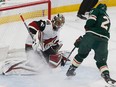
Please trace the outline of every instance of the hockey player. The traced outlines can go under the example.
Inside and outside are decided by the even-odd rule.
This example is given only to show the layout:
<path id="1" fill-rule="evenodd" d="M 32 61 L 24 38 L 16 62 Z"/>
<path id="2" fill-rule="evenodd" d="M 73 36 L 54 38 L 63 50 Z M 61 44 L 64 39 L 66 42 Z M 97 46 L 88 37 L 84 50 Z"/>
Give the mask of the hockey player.
<path id="1" fill-rule="evenodd" d="M 88 19 L 86 23 L 85 28 L 86 32 L 81 41 L 79 46 L 78 53 L 74 58 L 72 62 L 72 66 L 71 64 L 66 74 L 68 76 L 74 76 L 76 75 L 75 71 L 83 61 L 88 55 L 92 48 L 94 50 L 95 54 L 94 58 L 96 61 L 96 65 L 100 71 L 103 78 L 108 84 L 112 84 L 116 83 L 116 81 L 111 78 L 110 75 L 107 63 L 108 49 L 108 41 L 110 37 L 110 32 L 109 34 L 110 26 L 110 20 L 108 14 L 106 13 L 107 7 L 105 4 L 99 4 L 97 7 L 92 10 Z M 76 46 L 77 43 L 77 47 L 78 46 L 78 42 L 76 43 L 76 41 L 74 45 Z"/>
<path id="2" fill-rule="evenodd" d="M 64 25 L 65 21 L 65 19 L 63 15 L 61 14 L 57 14 L 56 17 L 55 15 L 51 21 L 49 20 L 44 20 L 34 21 L 29 24 L 29 30 L 31 33 L 33 37 L 33 40 L 32 37 L 30 35 L 28 36 L 25 46 L 26 51 L 27 51 L 33 48 L 33 50 L 39 51 L 40 51 L 40 49 L 48 63 L 54 65 L 56 68 L 60 63 L 63 64 L 63 59 L 66 59 L 61 55 L 63 54 L 58 52 L 59 50 L 62 46 L 62 44 L 60 40 L 59 39 L 59 34 L 60 28 Z M 35 37 L 36 36 L 38 37 Z M 38 49 L 39 47 L 39 50 Z"/>
<path id="3" fill-rule="evenodd" d="M 0 2 L 5 2 L 5 0 L 0 0 Z"/>

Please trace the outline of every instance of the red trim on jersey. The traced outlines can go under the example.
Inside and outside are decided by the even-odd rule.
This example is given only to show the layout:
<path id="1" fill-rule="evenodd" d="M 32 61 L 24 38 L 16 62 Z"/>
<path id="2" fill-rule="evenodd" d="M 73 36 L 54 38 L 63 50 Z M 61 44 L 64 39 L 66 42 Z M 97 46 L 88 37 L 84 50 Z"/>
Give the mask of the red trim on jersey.
<path id="1" fill-rule="evenodd" d="M 56 40 L 57 36 L 56 37 L 48 39 L 44 41 L 44 46 L 49 43 L 52 42 L 54 42 Z"/>
<path id="2" fill-rule="evenodd" d="M 76 62 L 74 63 L 81 64 L 81 62 L 79 62 L 75 59 L 72 59 Z"/>
<path id="3" fill-rule="evenodd" d="M 100 71 L 104 68 L 109 68 L 105 65 L 101 67 L 100 66 Z"/>
<path id="4" fill-rule="evenodd" d="M 36 30 L 40 30 L 40 28 L 38 24 L 34 21 L 29 24 L 30 27 L 34 27 Z"/>

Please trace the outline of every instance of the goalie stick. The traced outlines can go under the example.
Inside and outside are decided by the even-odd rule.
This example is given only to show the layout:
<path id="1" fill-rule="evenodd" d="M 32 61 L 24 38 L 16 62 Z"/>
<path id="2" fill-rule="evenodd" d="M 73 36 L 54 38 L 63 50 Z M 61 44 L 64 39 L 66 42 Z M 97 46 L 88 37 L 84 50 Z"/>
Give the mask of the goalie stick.
<path id="1" fill-rule="evenodd" d="M 33 41 L 34 43 L 35 41 L 32 34 L 29 29 L 22 15 L 21 14 L 20 12 L 20 17 L 24 24 L 27 30 L 31 37 Z M 42 47 L 41 42 L 39 40 L 39 43 L 42 49 Z"/>
<path id="2" fill-rule="evenodd" d="M 28 32 L 33 40 L 34 42 L 34 40 L 33 36 L 28 27 L 25 21 L 23 16 L 22 16 L 20 12 L 20 17 L 24 24 Z M 40 54 L 43 59 L 42 54 L 40 50 Z M 39 43 L 40 45 L 41 46 L 41 43 Z M 41 48 L 42 48 L 43 47 L 41 47 Z M 44 62 L 45 62 L 45 61 L 44 60 Z"/>
<path id="3" fill-rule="evenodd" d="M 22 15 L 20 13 L 20 17 L 24 24 L 26 28 L 32 39 L 33 39 L 33 36 L 28 27 Z"/>

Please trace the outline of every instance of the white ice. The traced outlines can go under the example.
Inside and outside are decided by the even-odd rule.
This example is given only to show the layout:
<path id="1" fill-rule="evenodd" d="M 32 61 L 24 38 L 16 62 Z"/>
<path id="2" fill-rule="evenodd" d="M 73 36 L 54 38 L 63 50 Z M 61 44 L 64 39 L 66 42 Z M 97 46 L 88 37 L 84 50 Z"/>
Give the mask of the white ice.
<path id="1" fill-rule="evenodd" d="M 0 75 L 0 87 L 104 87 L 105 82 L 104 81 L 100 76 L 100 73 L 95 64 L 95 60 L 93 59 L 94 53 L 92 50 L 89 55 L 84 61 L 81 65 L 76 71 L 76 76 L 72 78 L 67 78 L 65 74 L 71 63 L 69 62 L 63 67 L 59 67 L 55 69 L 53 69 L 37 75 L 30 75 L 25 76 L 17 75 L 6 76 Z M 61 50 L 66 50 L 71 51 L 74 46 L 73 45 L 74 42 L 79 36 L 84 34 L 85 33 L 84 26 L 86 21 L 79 19 L 76 16 L 76 12 L 72 12 L 70 13 L 64 13 L 65 19 L 66 17 L 66 22 L 62 29 L 60 34 L 60 38 L 63 42 L 64 45 L 63 46 Z M 110 71 L 111 77 L 115 79 L 116 79 L 116 68 L 115 70 L 116 62 L 116 37 L 116 7 L 112 7 L 108 8 L 108 13 L 110 17 L 111 21 L 111 37 L 109 41 L 109 48 L 108 63 Z M 78 49 L 76 49 L 73 53 L 70 58 L 72 60 L 75 55 L 76 54 Z M 41 71 L 46 69 L 47 68 L 43 68 Z M 24 41 L 21 42 L 24 43 Z M 21 25 L 24 26 L 23 24 Z M 18 25 L 17 27 L 19 27 Z M 25 27 L 21 27 L 23 28 Z M 102 52 L 102 49 L 101 50 Z"/>

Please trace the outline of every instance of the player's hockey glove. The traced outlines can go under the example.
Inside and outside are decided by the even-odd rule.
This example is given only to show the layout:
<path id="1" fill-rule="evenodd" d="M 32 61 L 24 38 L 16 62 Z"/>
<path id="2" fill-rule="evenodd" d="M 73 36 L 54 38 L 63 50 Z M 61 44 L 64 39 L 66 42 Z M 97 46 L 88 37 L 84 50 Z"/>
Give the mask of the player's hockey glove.
<path id="1" fill-rule="evenodd" d="M 83 37 L 81 36 L 77 39 L 76 40 L 74 44 L 74 46 L 78 48 Z"/>

